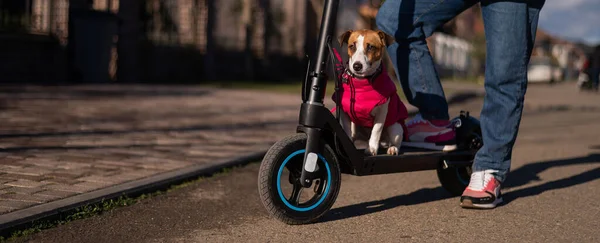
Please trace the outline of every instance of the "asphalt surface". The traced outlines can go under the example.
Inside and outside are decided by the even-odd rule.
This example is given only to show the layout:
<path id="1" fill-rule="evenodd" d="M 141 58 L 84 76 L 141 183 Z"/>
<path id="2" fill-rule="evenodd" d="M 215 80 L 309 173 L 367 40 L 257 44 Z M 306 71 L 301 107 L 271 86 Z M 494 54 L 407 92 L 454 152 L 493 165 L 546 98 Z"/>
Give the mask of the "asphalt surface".
<path id="1" fill-rule="evenodd" d="M 467 210 L 459 207 L 459 198 L 451 196 L 441 188 L 434 171 L 427 171 L 364 177 L 343 175 L 341 191 L 333 208 L 317 223 L 299 226 L 288 226 L 268 216 L 259 199 L 257 185 L 258 163 L 253 164 L 138 203 L 132 206 L 116 209 L 98 216 L 76 221 L 16 240 L 16 242 L 300 242 L 468 242 L 481 241 L 504 242 L 600 242 L 600 149 L 600 95 L 588 95 L 577 104 L 570 98 L 567 106 L 533 104 L 526 109 L 513 156 L 512 170 L 503 189 L 505 204 L 493 210 Z M 482 104 L 481 99 L 475 99 L 451 108 L 453 115 L 460 109 L 470 109 L 476 116 Z"/>

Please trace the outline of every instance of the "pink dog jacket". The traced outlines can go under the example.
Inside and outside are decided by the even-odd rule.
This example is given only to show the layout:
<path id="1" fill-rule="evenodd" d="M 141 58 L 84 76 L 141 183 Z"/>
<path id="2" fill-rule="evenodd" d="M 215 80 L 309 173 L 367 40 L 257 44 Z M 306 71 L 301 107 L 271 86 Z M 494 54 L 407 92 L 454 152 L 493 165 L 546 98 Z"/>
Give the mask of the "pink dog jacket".
<path id="1" fill-rule="evenodd" d="M 385 127 L 389 126 L 397 122 L 401 124 L 405 130 L 404 121 L 408 116 L 407 109 L 398 96 L 396 87 L 384 68 L 382 72 L 370 83 L 369 79 L 365 78 L 357 78 L 347 73 L 342 74 L 343 78 L 348 82 L 343 82 L 340 90 L 341 96 L 341 109 L 350 117 L 351 121 L 360 126 L 367 127 L 373 127 L 374 123 L 374 118 L 370 112 L 377 106 L 383 104 L 388 100 L 390 101 L 387 115 L 384 126 Z M 331 97 L 336 103 L 336 93 Z M 336 108 L 334 107 L 331 111 L 334 113 Z"/>

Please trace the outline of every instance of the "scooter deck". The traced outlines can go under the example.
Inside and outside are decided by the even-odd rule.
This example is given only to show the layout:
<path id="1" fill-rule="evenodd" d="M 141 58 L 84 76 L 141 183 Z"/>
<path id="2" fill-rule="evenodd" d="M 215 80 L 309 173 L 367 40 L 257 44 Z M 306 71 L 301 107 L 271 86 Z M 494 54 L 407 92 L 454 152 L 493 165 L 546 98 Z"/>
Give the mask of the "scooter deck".
<path id="1" fill-rule="evenodd" d="M 357 175 L 371 175 L 429 170 L 436 170 L 442 166 L 453 167 L 462 167 L 471 165 L 476 151 L 468 150 L 442 151 L 435 151 L 416 148 L 402 147 L 399 152 L 399 155 L 388 155 L 382 150 L 379 155 L 373 156 L 367 154 L 365 149 L 358 149 L 360 153 L 365 153 L 363 168 L 356 168 Z"/>

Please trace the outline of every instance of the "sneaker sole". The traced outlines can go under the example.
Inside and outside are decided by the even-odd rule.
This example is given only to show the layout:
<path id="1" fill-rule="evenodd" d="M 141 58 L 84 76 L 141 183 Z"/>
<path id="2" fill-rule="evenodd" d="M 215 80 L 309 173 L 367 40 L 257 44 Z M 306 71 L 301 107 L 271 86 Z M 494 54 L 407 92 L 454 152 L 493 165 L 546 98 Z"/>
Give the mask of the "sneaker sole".
<path id="1" fill-rule="evenodd" d="M 435 143 L 415 142 L 402 142 L 402 146 L 426 149 L 444 151 L 453 151 L 457 149 L 457 145 L 436 145 Z"/>
<path id="2" fill-rule="evenodd" d="M 496 207 L 498 205 L 503 202 L 503 199 L 501 198 L 497 198 L 493 203 L 487 204 L 476 204 L 472 203 L 472 201 L 468 199 L 464 199 L 460 204 L 460 205 L 462 208 L 473 209 L 492 209 Z"/>

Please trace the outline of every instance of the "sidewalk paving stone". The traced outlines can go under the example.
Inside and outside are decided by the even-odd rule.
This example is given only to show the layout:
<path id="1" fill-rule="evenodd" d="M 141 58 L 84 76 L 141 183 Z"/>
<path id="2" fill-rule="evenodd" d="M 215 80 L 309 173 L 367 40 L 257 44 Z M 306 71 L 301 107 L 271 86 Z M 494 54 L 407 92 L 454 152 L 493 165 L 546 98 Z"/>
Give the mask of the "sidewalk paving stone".
<path id="1" fill-rule="evenodd" d="M 24 201 L 14 200 L 4 199 L 5 195 L 6 196 L 11 194 L 2 194 L 3 199 L 0 199 L 0 207 L 3 207 L 10 208 L 10 210 L 7 210 L 5 213 L 29 207 L 38 204 L 42 203 L 40 202 L 28 201 Z"/>
<path id="2" fill-rule="evenodd" d="M 8 186 L 15 187 L 34 188 L 38 188 L 52 183 L 50 182 L 41 181 L 41 182 L 23 179 L 18 179 L 18 180 L 10 182 L 3 184 Z"/>
<path id="3" fill-rule="evenodd" d="M 8 213 L 9 212 L 15 210 L 15 208 L 3 206 L 0 205 L 0 214 Z"/>
<path id="4" fill-rule="evenodd" d="M 45 190 L 43 187 L 35 187 L 31 188 L 25 187 L 17 187 L 8 185 L 4 185 L 8 187 L 3 188 L 6 193 L 14 193 L 19 194 L 32 195 L 38 192 Z"/>
<path id="5" fill-rule="evenodd" d="M 53 190 L 46 188 L 43 189 L 45 190 L 36 193 L 36 195 L 46 196 L 50 196 L 58 198 L 64 198 L 70 196 L 76 195 L 78 193 L 67 191 Z"/>
<path id="6" fill-rule="evenodd" d="M 0 130 L 0 215 L 33 206 L 152 176 L 201 164 L 211 164 L 218 160 L 234 158 L 248 153 L 265 150 L 285 134 L 294 133 L 301 98 L 284 94 L 266 93 L 238 90 L 222 90 L 192 87 L 121 86 L 99 85 L 98 86 L 50 87 L 25 86 L 9 92 L 0 87 L 0 102 L 7 104 L 0 113 L 3 123 Z"/>

